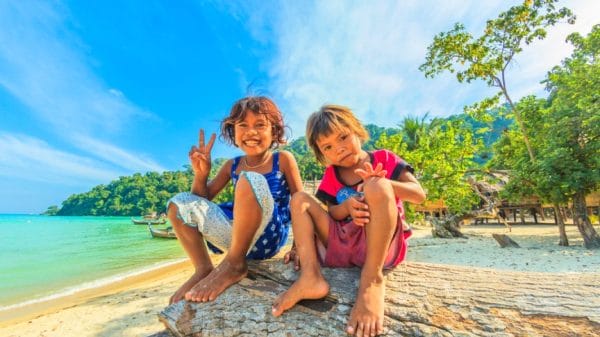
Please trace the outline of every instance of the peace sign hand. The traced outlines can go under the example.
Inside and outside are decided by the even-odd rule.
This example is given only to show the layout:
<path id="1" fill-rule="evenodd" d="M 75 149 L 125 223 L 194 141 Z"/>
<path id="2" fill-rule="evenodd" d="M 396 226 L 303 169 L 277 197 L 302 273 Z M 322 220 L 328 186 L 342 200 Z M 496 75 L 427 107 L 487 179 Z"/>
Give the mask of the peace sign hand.
<path id="1" fill-rule="evenodd" d="M 215 132 L 212 134 L 207 146 L 205 142 L 204 130 L 200 128 L 199 135 L 199 142 L 197 147 L 193 145 L 189 153 L 189 158 L 195 175 L 202 178 L 207 178 L 210 172 L 211 166 L 211 152 L 216 136 Z"/>

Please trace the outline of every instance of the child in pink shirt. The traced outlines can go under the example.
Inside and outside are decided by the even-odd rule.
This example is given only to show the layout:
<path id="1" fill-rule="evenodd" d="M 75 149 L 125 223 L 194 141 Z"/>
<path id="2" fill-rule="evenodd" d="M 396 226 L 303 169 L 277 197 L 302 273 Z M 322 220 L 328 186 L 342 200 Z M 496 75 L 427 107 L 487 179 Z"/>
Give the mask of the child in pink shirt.
<path id="1" fill-rule="evenodd" d="M 368 138 L 368 133 L 348 108 L 335 105 L 327 105 L 311 115 L 307 123 L 307 142 L 319 161 L 328 165 L 326 169 L 316 196 L 328 206 L 326 211 L 320 202 L 307 193 L 299 192 L 292 196 L 291 207 L 295 248 L 287 254 L 285 260 L 298 260 L 302 263 L 301 275 L 290 288 L 275 300 L 272 313 L 277 317 L 303 299 L 317 299 L 327 295 L 330 287 L 321 274 L 319 263 L 327 267 L 361 267 L 360 283 L 357 297 L 348 322 L 346 332 L 360 336 L 368 336 L 383 333 L 385 283 L 382 269 L 393 268 L 405 258 L 407 244 L 406 239 L 411 235 L 405 222 L 402 201 L 421 203 L 425 198 L 425 193 L 413 174 L 412 168 L 395 154 L 387 150 L 368 152 L 362 149 L 362 145 Z"/>

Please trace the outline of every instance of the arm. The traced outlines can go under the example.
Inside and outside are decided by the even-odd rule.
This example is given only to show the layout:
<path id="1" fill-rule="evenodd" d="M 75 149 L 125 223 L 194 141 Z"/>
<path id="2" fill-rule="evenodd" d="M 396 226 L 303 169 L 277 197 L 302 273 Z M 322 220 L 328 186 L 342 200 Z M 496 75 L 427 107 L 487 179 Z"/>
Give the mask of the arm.
<path id="1" fill-rule="evenodd" d="M 398 181 L 394 180 L 389 180 L 391 181 L 395 196 L 403 201 L 407 201 L 412 203 L 419 204 L 425 201 L 426 196 L 425 192 L 418 181 L 414 176 L 414 175 L 407 170 L 404 170 L 398 178 Z"/>
<path id="2" fill-rule="evenodd" d="M 370 214 L 368 209 L 368 205 L 365 200 L 364 196 L 360 196 L 354 196 L 347 199 L 341 204 L 335 205 L 328 202 L 328 210 L 329 214 L 333 219 L 338 220 L 343 220 L 349 217 L 358 225 L 366 225 L 369 221 Z"/>
<path id="3" fill-rule="evenodd" d="M 331 217 L 336 220 L 343 220 L 350 216 L 350 210 L 347 206 L 348 202 L 352 199 L 356 199 L 352 197 L 353 198 L 349 198 L 341 204 L 339 204 L 335 205 L 328 202 L 327 207 L 328 205 L 328 211 Z"/>
<path id="4" fill-rule="evenodd" d="M 289 187 L 291 195 L 299 191 L 303 191 L 302 179 L 300 175 L 298 166 L 293 154 L 287 151 L 280 151 L 280 168 L 284 175 Z"/>
<path id="5" fill-rule="evenodd" d="M 212 200 L 227 184 L 231 178 L 230 174 L 233 161 L 234 160 L 230 159 L 221 167 L 217 174 L 212 180 L 207 183 L 207 179 L 195 175 L 192 185 L 191 193 L 198 195 L 207 199 Z"/>

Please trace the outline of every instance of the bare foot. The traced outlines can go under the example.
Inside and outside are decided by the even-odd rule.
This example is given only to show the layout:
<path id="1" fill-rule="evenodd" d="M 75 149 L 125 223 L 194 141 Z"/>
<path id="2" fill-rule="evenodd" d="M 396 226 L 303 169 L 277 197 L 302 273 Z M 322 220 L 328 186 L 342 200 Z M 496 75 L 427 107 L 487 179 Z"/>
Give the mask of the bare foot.
<path id="1" fill-rule="evenodd" d="M 189 291 L 193 286 L 199 282 L 204 278 L 214 269 L 211 265 L 210 267 L 205 270 L 198 270 L 173 294 L 169 300 L 169 305 L 170 305 L 184 299 L 185 293 Z"/>
<path id="2" fill-rule="evenodd" d="M 385 289 L 385 282 L 382 274 L 377 276 L 369 278 L 361 277 L 360 285 L 355 304 L 352 310 L 346 331 L 348 334 L 355 335 L 359 337 L 368 336 L 374 336 L 383 333 L 384 305 Z"/>
<path id="3" fill-rule="evenodd" d="M 230 286 L 238 282 L 246 276 L 247 272 L 247 265 L 245 259 L 240 263 L 232 263 L 226 258 L 204 278 L 197 283 L 192 289 L 185 293 L 185 299 L 191 301 L 200 302 L 213 301 L 225 290 Z"/>
<path id="4" fill-rule="evenodd" d="M 276 317 L 280 316 L 285 311 L 291 308 L 302 299 L 319 299 L 327 295 L 329 291 L 329 285 L 322 275 L 318 272 L 315 274 L 303 271 L 298 280 L 296 280 L 288 290 L 278 296 L 278 297 L 274 302 L 272 308 L 272 314 Z"/>

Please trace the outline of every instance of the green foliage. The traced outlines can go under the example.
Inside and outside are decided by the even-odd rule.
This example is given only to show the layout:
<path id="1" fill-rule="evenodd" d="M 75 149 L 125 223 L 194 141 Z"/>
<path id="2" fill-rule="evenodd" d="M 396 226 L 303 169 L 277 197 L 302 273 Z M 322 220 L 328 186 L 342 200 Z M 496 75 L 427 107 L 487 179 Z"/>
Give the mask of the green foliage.
<path id="1" fill-rule="evenodd" d="M 303 180 L 316 180 L 320 179 L 324 170 L 324 166 L 319 163 L 313 153 L 309 148 L 305 137 L 301 137 L 289 143 L 284 149 L 289 151 L 293 154 L 296 159 L 299 168 L 300 174 Z"/>
<path id="2" fill-rule="evenodd" d="M 64 201 L 60 210 L 52 208 L 49 214 L 68 215 L 126 215 L 135 216 L 152 212 L 160 213 L 164 211 L 167 200 L 177 193 L 190 190 L 193 174 L 189 165 L 185 165 L 183 171 L 167 172 L 160 174 L 152 172 L 143 175 L 138 173 L 127 177 L 122 177 L 106 185 L 99 185 L 84 193 L 72 195 Z M 436 129 L 439 134 L 447 128 L 446 123 L 453 125 L 461 124 L 465 132 L 471 134 L 471 141 L 476 143 L 482 141 L 486 144 L 495 140 L 498 133 L 498 128 L 505 127 L 507 121 L 499 117 L 490 124 L 484 124 L 464 114 L 457 116 L 453 116 L 446 120 L 438 119 L 427 121 L 427 117 L 409 117 L 399 124 L 400 128 L 385 128 L 370 124 L 365 126 L 370 135 L 370 139 L 363 147 L 368 150 L 382 148 L 379 142 L 380 138 L 388 139 L 410 143 L 409 150 L 414 152 L 421 136 L 416 134 L 418 129 L 424 127 Z M 316 161 L 315 157 L 308 147 L 305 138 L 301 137 L 293 141 L 283 148 L 293 153 L 297 160 L 302 180 L 319 180 L 322 176 L 324 167 Z M 233 200 L 233 187 L 230 182 L 213 200 L 218 203 Z M 213 161 L 211 173 L 212 178 L 227 160 L 220 158 Z M 441 146 L 446 140 L 441 139 L 437 141 L 436 146 Z M 465 140 L 467 136 L 455 135 Z M 404 155 L 404 151 L 397 151 L 399 155 Z M 483 157 L 479 153 L 476 158 Z"/>
<path id="3" fill-rule="evenodd" d="M 143 175 L 139 173 L 129 176 L 121 177 L 107 185 L 99 185 L 84 193 L 71 195 L 67 200 L 63 201 L 62 206 L 55 215 L 82 215 L 137 216 L 154 212 L 160 213 L 165 211 L 167 201 L 175 194 L 190 190 L 193 179 L 193 174 L 190 167 L 186 166 L 186 171 L 165 172 L 161 174 L 154 172 L 149 172 Z M 217 202 L 232 200 L 233 190 L 230 183 L 218 196 L 212 199 Z M 213 164 L 210 176 L 214 176 L 220 167 L 225 163 L 225 159 L 217 159 Z"/>
<path id="4" fill-rule="evenodd" d="M 160 213 L 164 211 L 168 199 L 175 194 L 184 191 L 189 191 L 192 179 L 191 171 L 165 172 L 161 174 L 154 172 L 149 172 L 144 175 L 137 173 L 131 176 L 121 177 L 107 185 L 98 185 L 88 192 L 72 195 L 62 203 L 62 207 L 56 215 L 128 215 L 135 216 L 152 212 Z"/>
<path id="5" fill-rule="evenodd" d="M 444 71 L 455 72 L 458 82 L 468 82 L 479 79 L 484 80 L 489 86 L 498 86 L 504 81 L 499 76 L 513 59 L 515 54 L 522 52 L 523 44 L 529 44 L 537 39 L 543 39 L 546 35 L 545 28 L 554 24 L 561 19 L 568 18 L 569 23 L 574 21 L 574 17 L 570 9 L 562 8 L 557 10 L 554 5 L 558 0 L 538 0 L 534 1 L 526 0 L 520 5 L 511 7 L 508 11 L 501 13 L 498 18 L 488 21 L 482 35 L 476 38 L 466 31 L 464 25 L 457 22 L 452 30 L 438 34 L 428 49 L 426 61 L 419 69 L 424 72 L 427 77 L 432 77 Z"/>
<path id="6" fill-rule="evenodd" d="M 58 213 L 59 209 L 60 208 L 56 205 L 52 205 L 48 207 L 47 210 L 42 213 L 42 215 L 50 215 L 48 216 L 56 215 Z"/>
<path id="7" fill-rule="evenodd" d="M 546 201 L 559 204 L 568 202 L 577 193 L 584 195 L 600 187 L 600 108 L 600 25 L 596 25 L 587 37 L 582 37 L 577 34 L 571 35 L 568 39 L 576 46 L 572 56 L 566 59 L 549 73 L 545 82 L 550 92 L 549 99 L 538 99 L 532 96 L 523 98 L 517 105 L 528 128 L 532 130 L 531 141 L 539 155 L 535 162 L 528 160 L 524 145 L 519 139 L 518 132 L 513 128 L 505 134 L 494 147 L 496 155 L 491 163 L 494 167 L 510 169 L 512 173 L 511 180 L 506 190 L 509 196 L 514 199 L 524 196 L 538 195 Z"/>
<path id="8" fill-rule="evenodd" d="M 481 146 L 482 142 L 473 138 L 473 132 L 460 120 L 448 121 L 444 122 L 438 120 L 427 123 L 418 123 L 419 127 L 416 131 L 413 123 L 404 123 L 410 128 L 410 133 L 414 135 L 413 139 L 403 132 L 389 136 L 383 133 L 377 142 L 378 147 L 388 149 L 398 154 L 413 166 L 416 175 L 427 193 L 427 200 L 433 200 L 445 199 L 450 212 L 457 214 L 465 213 L 477 203 L 478 199 L 465 178 L 468 171 L 479 166 L 474 160 L 475 154 Z"/>
<path id="9" fill-rule="evenodd" d="M 504 96 L 514 113 L 531 160 L 535 160 L 533 148 L 530 143 L 528 135 L 529 131 L 522 122 L 519 110 L 515 107 L 508 93 L 505 72 L 515 55 L 521 52 L 524 44 L 527 45 L 538 39 L 543 39 L 546 35 L 546 28 L 555 24 L 560 20 L 565 19 L 570 23 L 574 23 L 575 18 L 570 10 L 566 8 L 557 9 L 554 4 L 559 0 L 526 0 L 520 5 L 514 6 L 499 14 L 498 19 L 488 20 L 483 33 L 478 37 L 473 37 L 461 23 L 456 23 L 453 29 L 447 32 L 443 32 L 434 37 L 434 41 L 428 48 L 426 62 L 419 67 L 426 77 L 433 77 L 438 74 L 447 71 L 451 73 L 456 73 L 456 77 L 459 82 L 470 82 L 474 80 L 483 80 L 491 87 L 497 87 L 498 91 L 495 95 L 465 108 L 466 112 L 480 119 L 486 119 L 485 112 L 496 106 L 499 102 L 500 97 Z"/>

